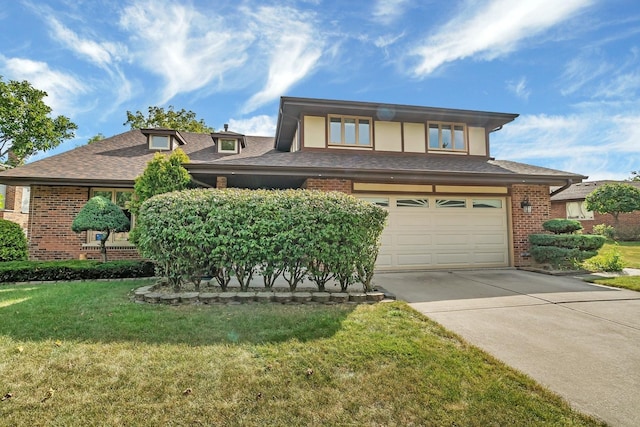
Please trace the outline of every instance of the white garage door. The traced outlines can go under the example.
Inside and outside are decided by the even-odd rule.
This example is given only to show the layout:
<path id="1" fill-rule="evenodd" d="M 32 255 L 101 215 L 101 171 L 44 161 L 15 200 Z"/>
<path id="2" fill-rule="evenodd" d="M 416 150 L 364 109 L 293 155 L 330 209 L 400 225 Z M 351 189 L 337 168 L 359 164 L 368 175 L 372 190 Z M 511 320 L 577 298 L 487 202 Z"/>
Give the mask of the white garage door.
<path id="1" fill-rule="evenodd" d="M 504 267 L 509 265 L 509 253 L 506 199 L 501 197 L 403 196 L 358 196 L 386 208 L 389 212 L 386 228 L 383 233 L 377 267 L 382 270 L 423 269 L 481 267 Z"/>

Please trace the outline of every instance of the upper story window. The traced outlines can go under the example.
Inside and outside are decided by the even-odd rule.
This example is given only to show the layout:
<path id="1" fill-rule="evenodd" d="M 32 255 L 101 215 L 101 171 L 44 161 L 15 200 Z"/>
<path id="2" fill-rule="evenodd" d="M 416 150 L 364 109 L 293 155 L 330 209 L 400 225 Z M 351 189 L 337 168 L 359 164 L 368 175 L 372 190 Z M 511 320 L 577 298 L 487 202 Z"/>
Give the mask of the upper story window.
<path id="1" fill-rule="evenodd" d="M 363 117 L 337 116 L 329 116 L 329 144 L 333 145 L 356 146 L 362 146 L 369 147 L 372 145 L 371 136 L 371 119 Z"/>
<path id="2" fill-rule="evenodd" d="M 169 150 L 171 148 L 170 143 L 170 137 L 166 135 L 149 135 L 149 149 L 165 150 Z"/>
<path id="3" fill-rule="evenodd" d="M 428 129 L 429 149 L 436 150 L 459 151 L 465 151 L 467 146 L 466 141 L 466 130 L 464 124 L 448 123 L 428 123 Z"/>
<path id="4" fill-rule="evenodd" d="M 232 139 L 222 138 L 218 140 L 219 147 L 218 148 L 218 152 L 221 153 L 229 153 L 234 154 L 238 153 L 238 140 L 236 139 Z"/>

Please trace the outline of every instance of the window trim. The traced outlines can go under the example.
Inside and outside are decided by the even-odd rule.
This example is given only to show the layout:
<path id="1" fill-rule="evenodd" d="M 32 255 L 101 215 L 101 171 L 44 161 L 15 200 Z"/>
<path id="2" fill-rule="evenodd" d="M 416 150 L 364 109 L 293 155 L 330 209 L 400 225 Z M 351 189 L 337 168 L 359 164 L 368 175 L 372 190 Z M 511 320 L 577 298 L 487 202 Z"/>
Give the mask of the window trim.
<path id="1" fill-rule="evenodd" d="M 129 241 L 129 232 L 123 232 L 121 233 L 111 233 L 106 243 L 106 247 L 134 247 L 133 243 Z M 90 187 L 89 192 L 90 198 L 95 196 L 95 192 L 105 192 L 110 191 L 112 194 L 111 201 L 116 204 L 116 193 L 123 192 L 131 193 L 133 197 L 134 189 L 130 188 L 106 187 Z M 86 243 L 83 243 L 83 247 L 99 247 L 99 241 L 91 238 L 93 236 L 98 233 L 91 231 L 87 231 L 86 238 Z M 126 240 L 115 240 L 116 234 L 122 234 L 126 233 Z M 135 226 L 135 217 L 131 213 L 130 223 L 131 221 L 131 229 Z"/>
<path id="2" fill-rule="evenodd" d="M 218 141 L 218 153 L 225 154 L 237 154 L 238 152 L 238 139 L 236 138 L 219 138 Z M 233 141 L 234 143 L 234 149 L 232 150 L 226 150 L 222 148 L 222 142 L 224 141 Z"/>
<path id="3" fill-rule="evenodd" d="M 158 134 L 149 134 L 148 137 L 148 145 L 150 150 L 154 150 L 167 151 L 172 149 L 172 136 L 170 135 Z M 162 147 L 153 146 L 153 142 L 155 138 L 166 138 L 167 144 L 162 146 Z"/>
<path id="4" fill-rule="evenodd" d="M 341 147 L 348 147 L 371 148 L 373 147 L 373 121 L 371 117 L 361 116 L 339 115 L 328 115 L 327 122 L 327 138 L 328 146 Z M 355 143 L 351 144 L 345 142 L 345 119 L 355 119 Z M 340 137 L 341 142 L 333 142 L 331 136 L 332 136 L 331 129 L 331 119 L 340 119 L 341 128 Z M 369 131 L 368 140 L 368 144 L 361 144 L 359 135 L 360 131 L 360 120 L 364 120 L 368 121 Z"/>
<path id="5" fill-rule="evenodd" d="M 465 123 L 448 122 L 428 121 L 426 126 L 427 134 L 427 147 L 428 151 L 453 152 L 466 153 L 468 150 L 468 129 Z M 455 148 L 455 127 L 462 127 L 462 136 L 463 148 Z M 451 133 L 452 148 L 442 147 L 442 140 L 443 130 L 452 132 Z M 432 147 L 430 135 L 432 126 L 438 126 L 438 147 Z"/>

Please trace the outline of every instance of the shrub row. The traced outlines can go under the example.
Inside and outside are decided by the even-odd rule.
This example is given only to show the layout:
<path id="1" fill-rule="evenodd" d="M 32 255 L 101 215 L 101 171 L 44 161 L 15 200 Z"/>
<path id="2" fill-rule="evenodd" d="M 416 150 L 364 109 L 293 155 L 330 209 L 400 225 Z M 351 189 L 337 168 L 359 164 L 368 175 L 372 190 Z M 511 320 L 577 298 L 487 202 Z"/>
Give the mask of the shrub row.
<path id="1" fill-rule="evenodd" d="M 567 234 L 550 235 L 552 234 L 533 234 L 528 237 L 530 242 L 533 246 L 552 246 L 571 249 L 573 248 L 586 251 L 590 251 L 597 250 L 602 247 L 606 240 L 605 236 L 595 235 Z"/>
<path id="2" fill-rule="evenodd" d="M 150 277 L 154 275 L 154 266 L 152 262 L 130 261 L 113 261 L 106 263 L 95 261 L 86 261 L 73 260 L 69 261 L 17 261 L 0 263 L 0 283 L 38 281 L 79 280 L 127 278 Z"/>
<path id="3" fill-rule="evenodd" d="M 146 201 L 141 207 L 136 226 L 136 244 L 142 256 L 155 261 L 168 280 L 178 290 L 184 280 L 190 280 L 198 288 L 202 277 L 212 276 L 225 291 L 232 275 L 236 277 L 242 290 L 246 290 L 255 274 L 262 275 L 265 287 L 271 288 L 278 277 L 282 276 L 293 290 L 307 278 L 313 281 L 321 291 L 331 279 L 339 282 L 343 290 L 357 281 L 369 288 L 378 251 L 378 239 L 383 230 L 387 213 L 384 209 L 342 193 L 298 190 L 240 190 L 236 189 L 214 190 L 197 189 L 158 195 Z"/>
<path id="4" fill-rule="evenodd" d="M 597 250 L 591 251 L 586 251 L 574 248 L 570 248 L 554 246 L 532 246 L 530 252 L 531 254 L 538 263 L 545 264 L 550 264 L 557 268 L 569 268 L 577 266 L 583 261 L 598 254 Z"/>

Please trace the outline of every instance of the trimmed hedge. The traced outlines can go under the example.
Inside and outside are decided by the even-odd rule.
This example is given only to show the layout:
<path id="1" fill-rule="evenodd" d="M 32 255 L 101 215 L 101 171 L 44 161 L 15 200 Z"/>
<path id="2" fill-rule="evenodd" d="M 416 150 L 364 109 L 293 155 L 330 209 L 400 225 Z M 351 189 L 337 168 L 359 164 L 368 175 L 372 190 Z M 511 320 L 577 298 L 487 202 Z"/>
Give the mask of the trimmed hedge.
<path id="1" fill-rule="evenodd" d="M 558 218 L 559 219 L 552 219 L 544 222 L 542 225 L 544 229 L 551 232 L 555 234 L 566 234 L 575 232 L 583 229 L 582 225 L 579 221 L 575 220 Z"/>
<path id="2" fill-rule="evenodd" d="M 571 249 L 573 248 L 585 251 L 596 251 L 603 246 L 606 241 L 606 237 L 598 235 L 565 234 L 556 235 L 544 234 L 533 234 L 529 236 L 529 242 L 535 246 L 552 246 Z"/>
<path id="3" fill-rule="evenodd" d="M 574 248 L 569 248 L 554 246 L 533 246 L 530 251 L 536 262 L 544 264 L 547 263 L 552 265 L 555 267 L 568 268 L 573 267 L 577 264 L 587 259 L 597 255 L 597 250 L 590 251 L 586 251 Z"/>
<path id="4" fill-rule="evenodd" d="M 25 234 L 20 226 L 16 223 L 4 219 L 0 219 L 0 262 L 26 260 L 28 257 L 28 246 Z"/>
<path id="5" fill-rule="evenodd" d="M 262 274 L 265 287 L 270 288 L 278 277 L 283 276 L 292 290 L 307 277 L 321 289 L 332 279 L 337 280 L 343 289 L 356 282 L 363 283 L 365 290 L 369 287 L 378 250 L 378 239 L 383 230 L 387 213 L 384 209 L 342 193 L 299 190 L 246 190 L 232 189 L 216 190 L 198 189 L 158 195 L 144 202 L 137 219 L 137 247 L 143 257 L 154 260 L 173 286 L 178 289 L 184 280 L 191 280 L 198 289 L 202 276 L 213 276 L 225 290 L 232 275 L 236 277 L 242 289 L 246 291 L 255 274 Z"/>
<path id="6" fill-rule="evenodd" d="M 150 262 L 134 261 L 113 261 L 105 263 L 91 260 L 73 260 L 69 261 L 17 261 L 0 263 L 0 283 L 39 281 L 81 280 L 104 279 L 149 277 L 154 276 L 154 264 Z"/>

